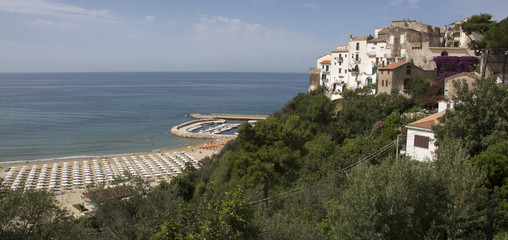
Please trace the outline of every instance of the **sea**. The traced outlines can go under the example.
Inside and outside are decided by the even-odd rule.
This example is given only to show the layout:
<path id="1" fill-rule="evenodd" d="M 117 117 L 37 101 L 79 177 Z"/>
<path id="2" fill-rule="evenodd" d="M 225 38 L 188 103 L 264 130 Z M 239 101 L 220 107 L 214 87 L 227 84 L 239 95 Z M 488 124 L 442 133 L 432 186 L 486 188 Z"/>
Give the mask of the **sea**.
<path id="1" fill-rule="evenodd" d="M 190 120 L 185 115 L 192 113 L 214 113 L 268 115 L 279 110 L 291 99 L 299 93 L 306 92 L 308 87 L 308 73 L 257 73 L 223 72 L 114 72 L 110 73 L 0 73 L 0 162 L 38 161 L 59 158 L 76 158 L 94 156 L 102 156 L 159 150 L 203 143 L 205 140 L 186 139 L 173 136 L 168 132 L 174 126 Z"/>

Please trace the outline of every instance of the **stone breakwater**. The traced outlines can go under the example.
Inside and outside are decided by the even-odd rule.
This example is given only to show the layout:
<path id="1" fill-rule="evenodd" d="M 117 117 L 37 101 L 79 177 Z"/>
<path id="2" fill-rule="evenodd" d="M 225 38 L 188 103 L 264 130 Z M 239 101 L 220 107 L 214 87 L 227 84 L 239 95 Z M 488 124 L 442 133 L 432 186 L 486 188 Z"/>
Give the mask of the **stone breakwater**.
<path id="1" fill-rule="evenodd" d="M 233 120 L 242 120 L 246 121 L 253 120 L 262 120 L 266 119 L 269 115 L 252 115 L 232 114 L 215 114 L 217 113 L 208 114 L 192 113 L 187 115 L 187 117 L 191 119 L 204 120 L 216 119 Z"/>
<path id="2" fill-rule="evenodd" d="M 219 134 L 203 133 L 195 133 L 187 131 L 187 129 L 200 125 L 223 124 L 228 120 L 245 121 L 254 121 L 266 119 L 269 116 L 265 115 L 247 115 L 225 114 L 207 114 L 193 113 L 186 116 L 191 119 L 196 119 L 181 124 L 173 127 L 170 132 L 172 134 L 179 137 L 199 139 L 232 139 L 236 137 L 236 135 Z"/>

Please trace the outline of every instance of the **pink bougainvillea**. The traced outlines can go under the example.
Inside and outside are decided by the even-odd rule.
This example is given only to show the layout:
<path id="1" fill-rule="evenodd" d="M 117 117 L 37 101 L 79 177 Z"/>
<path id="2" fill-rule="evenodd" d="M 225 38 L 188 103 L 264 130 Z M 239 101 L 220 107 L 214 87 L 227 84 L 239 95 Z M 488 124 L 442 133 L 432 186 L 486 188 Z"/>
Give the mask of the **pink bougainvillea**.
<path id="1" fill-rule="evenodd" d="M 462 56 L 464 57 L 450 56 L 438 56 L 433 59 L 436 64 L 438 73 L 453 73 L 457 74 L 457 73 L 473 71 L 479 62 L 479 59 L 476 57 Z"/>

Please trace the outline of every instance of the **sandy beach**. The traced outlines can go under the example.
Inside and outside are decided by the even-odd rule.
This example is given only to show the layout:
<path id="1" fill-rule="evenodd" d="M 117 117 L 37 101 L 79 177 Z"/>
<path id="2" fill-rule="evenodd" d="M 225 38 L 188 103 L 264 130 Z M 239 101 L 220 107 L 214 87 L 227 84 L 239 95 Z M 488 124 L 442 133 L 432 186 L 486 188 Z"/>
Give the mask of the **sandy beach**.
<path id="1" fill-rule="evenodd" d="M 57 159 L 45 161 L 2 163 L 0 170 L 0 176 L 3 182 L 3 186 L 13 189 L 26 188 L 46 190 L 55 192 L 55 199 L 59 201 L 62 207 L 68 209 L 73 215 L 78 216 L 82 214 L 71 205 L 85 202 L 80 195 L 84 192 L 85 186 L 91 183 L 106 183 L 114 177 L 129 173 L 138 175 L 155 185 L 162 180 L 168 180 L 182 172 L 186 161 L 198 168 L 198 161 L 219 152 L 223 145 L 216 142 L 205 144 L 167 149 L 155 152 L 149 152 L 109 156 L 68 159 Z"/>

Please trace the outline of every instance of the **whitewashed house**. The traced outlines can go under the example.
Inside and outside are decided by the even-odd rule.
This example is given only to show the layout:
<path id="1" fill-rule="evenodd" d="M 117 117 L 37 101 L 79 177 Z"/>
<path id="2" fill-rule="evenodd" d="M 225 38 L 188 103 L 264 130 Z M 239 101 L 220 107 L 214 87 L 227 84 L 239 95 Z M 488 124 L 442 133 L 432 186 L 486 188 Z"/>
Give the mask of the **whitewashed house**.
<path id="1" fill-rule="evenodd" d="M 329 53 L 322 56 L 317 59 L 317 69 L 319 69 L 320 70 L 319 83 L 320 86 L 325 86 L 330 89 L 330 77 L 331 53 Z"/>
<path id="2" fill-rule="evenodd" d="M 433 160 L 433 156 L 436 149 L 434 132 L 432 131 L 432 127 L 439 124 L 439 118 L 443 116 L 446 112 L 442 112 L 431 115 L 419 120 L 406 125 L 407 130 L 406 151 L 406 155 L 411 157 L 419 161 Z"/>
<path id="3" fill-rule="evenodd" d="M 331 86 L 329 89 L 332 94 L 331 99 L 334 100 L 340 98 L 342 92 L 347 85 L 348 79 L 349 60 L 348 55 L 349 57 L 349 52 L 348 45 L 339 45 L 336 50 L 332 51 L 331 56 L 331 69 L 330 74 L 331 82 Z"/>

